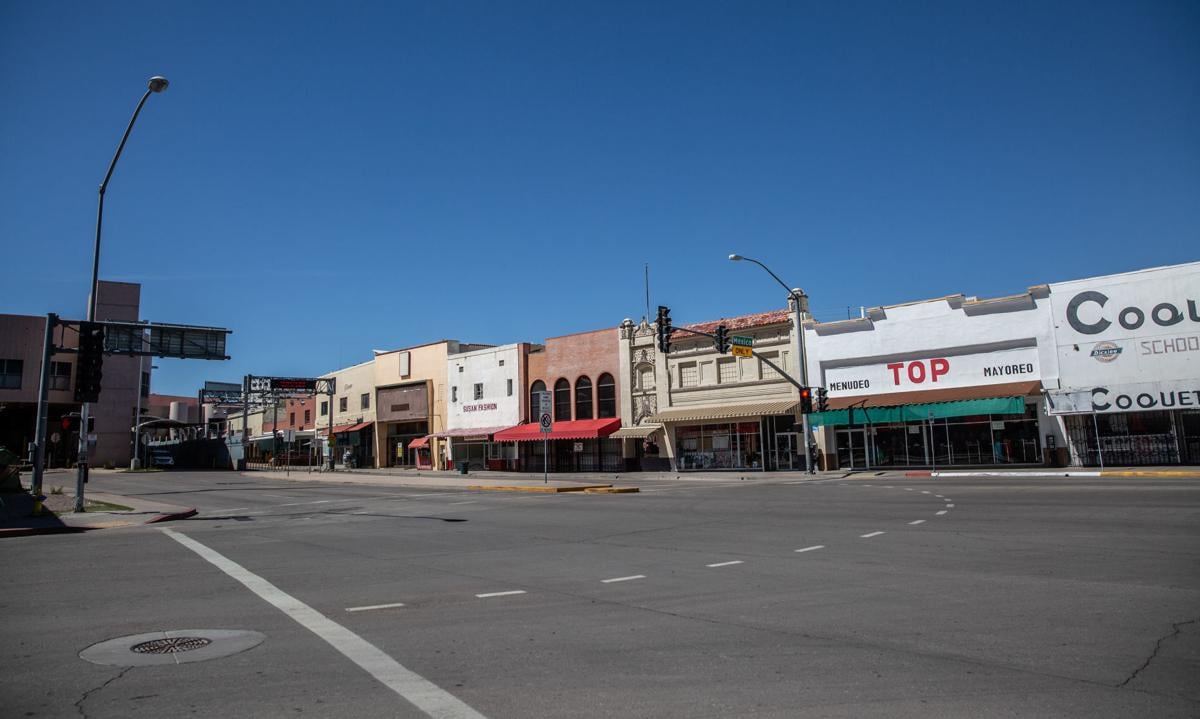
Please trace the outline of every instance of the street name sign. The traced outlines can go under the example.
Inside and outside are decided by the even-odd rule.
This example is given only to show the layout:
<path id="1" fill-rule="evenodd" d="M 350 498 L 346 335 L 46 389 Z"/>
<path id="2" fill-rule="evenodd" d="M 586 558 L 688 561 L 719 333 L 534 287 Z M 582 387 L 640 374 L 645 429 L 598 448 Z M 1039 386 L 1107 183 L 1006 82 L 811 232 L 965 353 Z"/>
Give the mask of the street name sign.
<path id="1" fill-rule="evenodd" d="M 745 357 L 752 357 L 753 353 L 752 349 L 753 343 L 753 337 L 737 336 L 731 336 L 730 341 L 731 352 L 734 356 Z"/>

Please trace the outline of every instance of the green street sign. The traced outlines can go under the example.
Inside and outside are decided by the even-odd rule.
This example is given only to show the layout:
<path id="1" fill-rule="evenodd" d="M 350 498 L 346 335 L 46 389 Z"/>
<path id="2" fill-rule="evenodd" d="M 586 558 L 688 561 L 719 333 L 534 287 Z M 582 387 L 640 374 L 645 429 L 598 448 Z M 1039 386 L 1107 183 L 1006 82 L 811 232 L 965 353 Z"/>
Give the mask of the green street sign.
<path id="1" fill-rule="evenodd" d="M 737 336 L 730 336 L 731 344 L 735 346 L 753 347 L 753 337 Z"/>

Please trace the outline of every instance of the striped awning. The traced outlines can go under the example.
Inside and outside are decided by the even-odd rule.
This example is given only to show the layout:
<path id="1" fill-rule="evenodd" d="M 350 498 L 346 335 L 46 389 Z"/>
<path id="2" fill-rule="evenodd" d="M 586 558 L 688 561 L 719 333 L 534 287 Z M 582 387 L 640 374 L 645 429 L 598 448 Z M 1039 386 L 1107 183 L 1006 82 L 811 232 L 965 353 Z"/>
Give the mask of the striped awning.
<path id="1" fill-rule="evenodd" d="M 674 408 L 661 411 L 646 419 L 650 422 L 658 423 L 741 418 L 791 414 L 799 403 L 797 399 L 787 399 L 764 402 L 734 405 L 712 405 L 689 408 Z"/>
<path id="2" fill-rule="evenodd" d="M 614 439 L 635 438 L 645 438 L 662 429 L 662 425 L 653 424 L 648 425 L 641 425 L 629 427 L 622 427 L 609 436 Z"/>

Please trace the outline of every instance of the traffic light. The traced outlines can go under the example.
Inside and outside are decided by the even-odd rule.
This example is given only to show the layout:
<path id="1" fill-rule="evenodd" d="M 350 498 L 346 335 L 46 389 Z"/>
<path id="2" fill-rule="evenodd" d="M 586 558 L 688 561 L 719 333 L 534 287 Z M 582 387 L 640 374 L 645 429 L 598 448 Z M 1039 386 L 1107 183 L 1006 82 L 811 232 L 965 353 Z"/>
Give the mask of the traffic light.
<path id="1" fill-rule="evenodd" d="M 662 353 L 667 354 L 670 352 L 670 337 L 673 330 L 671 323 L 670 310 L 667 306 L 658 306 L 656 324 L 658 347 Z"/>
<path id="2" fill-rule="evenodd" d="M 60 425 L 62 432 L 67 433 L 79 432 L 81 423 L 81 417 L 79 413 L 73 413 L 62 416 L 60 420 Z M 94 432 L 95 420 L 95 416 L 89 416 L 88 427 L 88 433 Z"/>
<path id="3" fill-rule="evenodd" d="M 101 388 L 104 342 L 104 326 L 98 322 L 80 322 L 74 401 L 84 403 L 93 403 L 98 401 Z"/>
<path id="4" fill-rule="evenodd" d="M 828 411 L 828 402 L 827 389 L 824 387 L 818 387 L 816 390 L 816 406 L 818 412 L 824 412 Z"/>
<path id="5" fill-rule="evenodd" d="M 800 389 L 800 408 L 801 414 L 811 414 L 813 411 L 813 395 L 811 387 L 805 387 Z"/>
<path id="6" fill-rule="evenodd" d="M 729 346 L 728 331 L 726 326 L 722 324 L 717 326 L 714 337 L 715 347 L 718 353 L 725 354 L 729 352 Z"/>

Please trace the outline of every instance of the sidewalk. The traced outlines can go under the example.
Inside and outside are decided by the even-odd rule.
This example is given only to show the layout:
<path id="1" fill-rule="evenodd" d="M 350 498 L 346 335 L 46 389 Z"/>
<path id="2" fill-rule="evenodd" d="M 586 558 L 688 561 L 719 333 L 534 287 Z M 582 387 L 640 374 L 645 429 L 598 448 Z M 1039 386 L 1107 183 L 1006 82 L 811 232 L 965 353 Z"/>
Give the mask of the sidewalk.
<path id="1" fill-rule="evenodd" d="M 0 538 L 46 534 L 83 532 L 91 530 L 134 526 L 185 518 L 197 514 L 196 509 L 107 493 L 88 491 L 86 495 L 86 500 L 128 507 L 129 511 L 91 511 L 76 513 L 69 510 L 53 512 L 44 509 L 41 516 L 32 516 L 34 505 L 33 497 L 27 493 L 0 495 Z M 54 497 L 61 497 L 73 504 L 74 492 L 70 491 Z"/>
<path id="2" fill-rule="evenodd" d="M 846 471 L 819 472 L 811 475 L 801 471 L 794 472 L 728 471 L 707 473 L 683 472 L 653 472 L 607 473 L 597 472 L 549 474 L 546 481 L 542 473 L 475 470 L 466 475 L 453 471 L 423 470 L 392 468 L 337 469 L 333 472 L 319 472 L 301 468 L 287 473 L 283 470 L 252 470 L 239 473 L 243 476 L 296 481 L 347 483 L 368 485 L 470 490 L 483 489 L 520 488 L 524 491 L 533 491 L 537 488 L 548 488 L 562 491 L 581 490 L 585 487 L 610 486 L 624 489 L 635 488 L 642 484 L 664 482 L 714 482 L 812 480 L 847 477 L 850 473 Z"/>
<path id="3" fill-rule="evenodd" d="M 1063 477 L 1068 478 L 1095 477 L 1145 477 L 1149 478 L 1200 477 L 1200 467 L 1173 466 L 1169 468 L 1163 467 L 1117 467 L 1101 469 L 1097 468 L 1047 468 L 1035 470 L 1027 469 L 989 469 L 969 470 L 957 469 L 943 470 L 909 471 L 903 473 L 907 477 L 940 477 L 944 478 L 967 477 Z"/>

